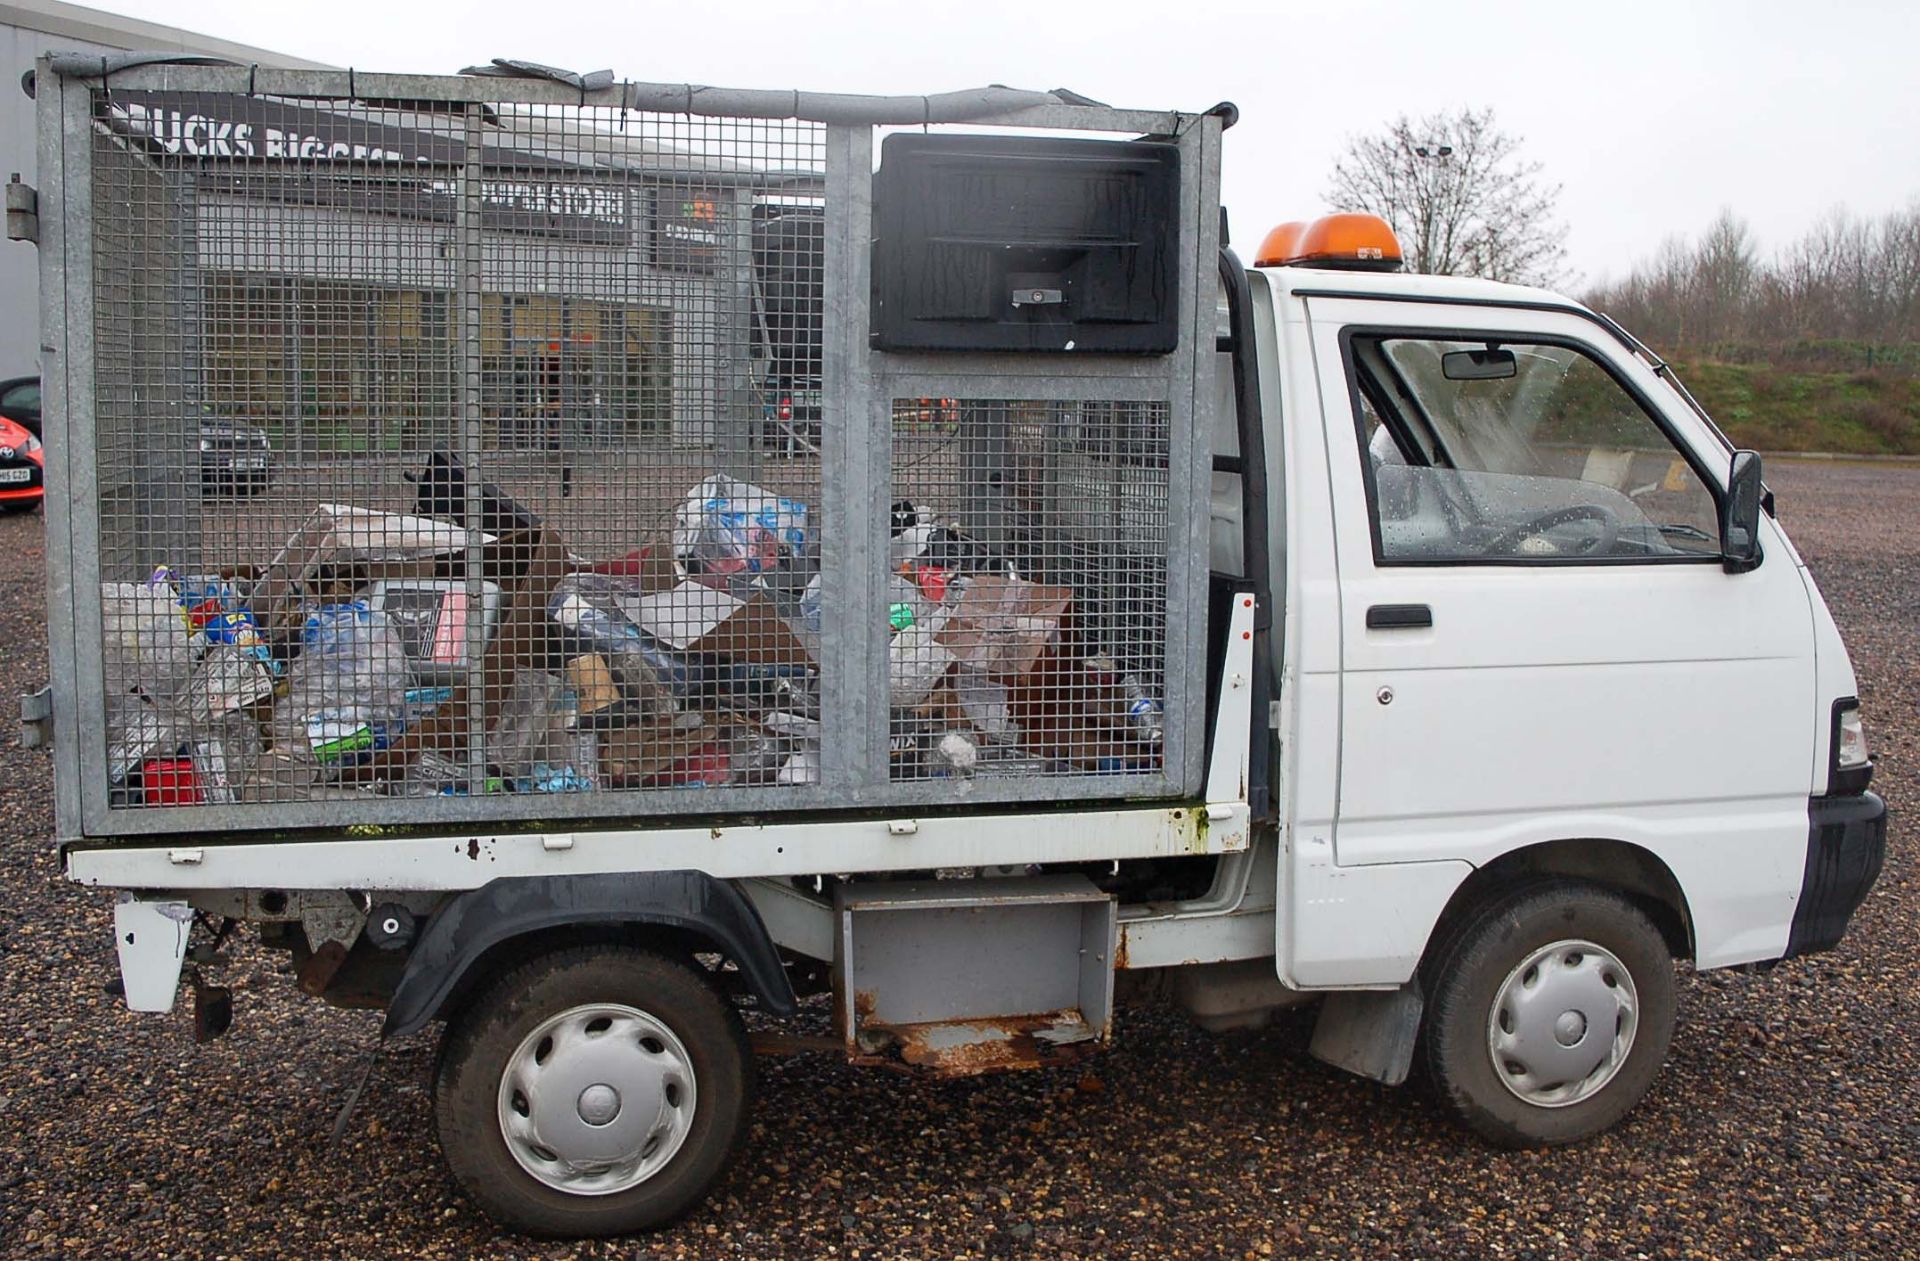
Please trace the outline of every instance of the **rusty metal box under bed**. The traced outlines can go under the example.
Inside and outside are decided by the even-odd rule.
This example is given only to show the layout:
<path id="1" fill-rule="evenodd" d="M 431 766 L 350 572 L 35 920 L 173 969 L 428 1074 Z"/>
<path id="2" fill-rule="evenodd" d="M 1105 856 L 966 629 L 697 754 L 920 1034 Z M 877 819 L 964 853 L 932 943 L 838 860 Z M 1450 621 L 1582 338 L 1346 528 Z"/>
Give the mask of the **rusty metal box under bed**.
<path id="1" fill-rule="evenodd" d="M 1199 792 L 1203 754 L 1206 564 L 1220 117 L 1121 110 L 1003 89 L 902 101 L 624 83 L 588 89 L 531 79 L 375 75 L 156 62 L 112 67 L 77 58 L 43 61 L 37 75 L 50 616 L 59 832 L 64 839 L 398 825 L 440 826 L 1184 798 Z M 1170 353 L 883 351 L 872 318 L 880 140 L 901 130 L 939 134 L 1103 133 L 1177 155 L 1165 272 L 1178 341 Z M 1009 300 L 1073 306 L 1070 268 L 1063 282 L 1021 272 Z"/>

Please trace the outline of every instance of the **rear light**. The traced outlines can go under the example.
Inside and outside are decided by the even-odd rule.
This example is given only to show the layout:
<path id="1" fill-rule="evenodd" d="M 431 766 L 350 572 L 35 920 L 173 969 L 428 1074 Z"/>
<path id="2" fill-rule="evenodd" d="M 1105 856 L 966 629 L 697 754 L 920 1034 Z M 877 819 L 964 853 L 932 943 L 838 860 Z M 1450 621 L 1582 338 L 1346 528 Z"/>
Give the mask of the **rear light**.
<path id="1" fill-rule="evenodd" d="M 1830 764 L 1828 790 L 1830 795 L 1843 795 L 1863 792 L 1871 782 L 1873 766 L 1857 698 L 1847 697 L 1835 702 L 1833 709 L 1830 749 Z"/>
<path id="2" fill-rule="evenodd" d="M 784 397 L 780 400 L 777 413 L 779 419 L 783 421 L 789 421 L 793 419 L 793 406 L 790 398 Z"/>

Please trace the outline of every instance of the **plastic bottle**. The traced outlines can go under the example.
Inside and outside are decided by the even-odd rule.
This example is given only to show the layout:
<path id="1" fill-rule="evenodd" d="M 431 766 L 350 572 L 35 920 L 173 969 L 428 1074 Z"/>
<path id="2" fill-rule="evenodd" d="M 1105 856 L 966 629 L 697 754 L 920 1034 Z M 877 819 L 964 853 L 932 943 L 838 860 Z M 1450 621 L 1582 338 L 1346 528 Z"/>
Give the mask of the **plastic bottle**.
<path id="1" fill-rule="evenodd" d="M 1137 676 L 1130 673 L 1120 677 L 1119 686 L 1126 705 L 1126 721 L 1141 741 L 1158 746 L 1164 737 L 1164 716 L 1161 702 L 1145 690 L 1144 686 Z"/>
<path id="2" fill-rule="evenodd" d="M 328 710 L 337 718 L 352 717 L 368 725 L 404 726 L 409 669 L 401 639 L 385 615 L 371 610 L 365 602 L 325 605 L 307 617 L 302 629 L 302 649 L 293 690 L 297 709 L 311 716 Z"/>
<path id="3" fill-rule="evenodd" d="M 1123 673 L 1116 659 L 1104 654 L 1085 658 L 1083 664 L 1089 683 L 1097 693 L 1112 691 L 1120 712 L 1117 716 L 1142 742 L 1158 745 L 1164 738 L 1164 716 L 1161 702 L 1148 691 L 1136 674 Z"/>

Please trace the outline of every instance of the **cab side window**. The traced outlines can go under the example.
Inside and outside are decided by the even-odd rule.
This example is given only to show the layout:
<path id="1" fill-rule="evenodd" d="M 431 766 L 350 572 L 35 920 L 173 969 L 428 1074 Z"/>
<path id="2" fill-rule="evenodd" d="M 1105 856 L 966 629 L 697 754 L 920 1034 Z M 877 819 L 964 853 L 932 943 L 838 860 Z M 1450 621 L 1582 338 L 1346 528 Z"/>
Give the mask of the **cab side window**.
<path id="1" fill-rule="evenodd" d="M 1348 356 L 1379 561 L 1386 563 L 1579 563 L 1718 559 L 1718 508 L 1713 493 L 1645 408 L 1598 360 L 1572 345 L 1502 339 L 1448 340 L 1383 333 L 1348 337 Z"/>

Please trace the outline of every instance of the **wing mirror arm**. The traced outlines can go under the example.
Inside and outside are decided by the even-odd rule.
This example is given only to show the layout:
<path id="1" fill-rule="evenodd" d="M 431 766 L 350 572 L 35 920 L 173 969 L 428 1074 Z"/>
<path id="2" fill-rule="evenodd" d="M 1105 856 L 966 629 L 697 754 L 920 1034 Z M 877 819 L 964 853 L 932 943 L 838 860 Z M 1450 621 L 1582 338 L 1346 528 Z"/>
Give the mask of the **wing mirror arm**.
<path id="1" fill-rule="evenodd" d="M 1720 503 L 1720 529 L 1723 569 L 1730 574 L 1744 573 L 1757 568 L 1763 559 L 1759 530 L 1759 521 L 1767 491 L 1762 480 L 1762 462 L 1758 453 L 1748 450 L 1738 450 L 1731 458 L 1726 492 Z"/>

